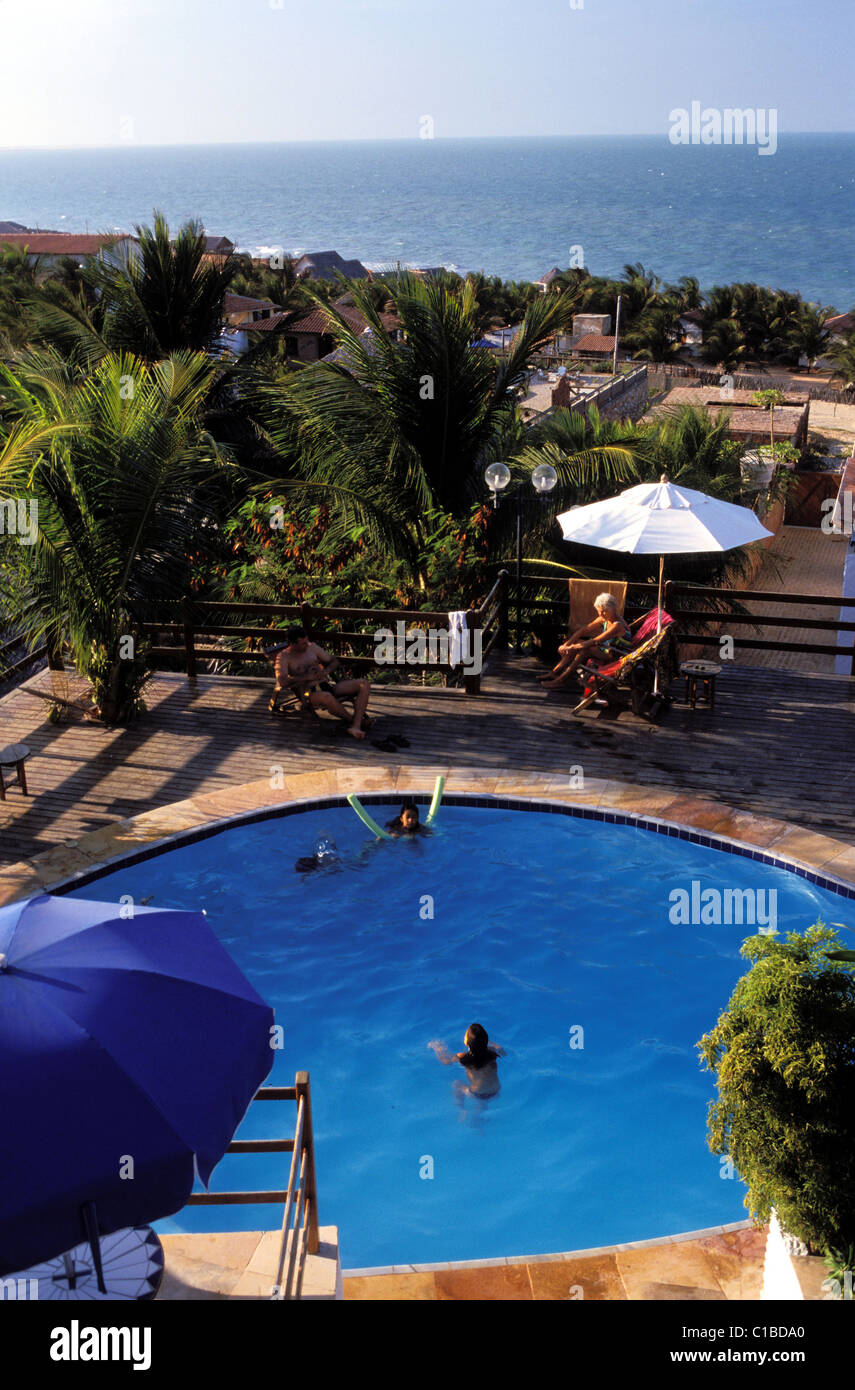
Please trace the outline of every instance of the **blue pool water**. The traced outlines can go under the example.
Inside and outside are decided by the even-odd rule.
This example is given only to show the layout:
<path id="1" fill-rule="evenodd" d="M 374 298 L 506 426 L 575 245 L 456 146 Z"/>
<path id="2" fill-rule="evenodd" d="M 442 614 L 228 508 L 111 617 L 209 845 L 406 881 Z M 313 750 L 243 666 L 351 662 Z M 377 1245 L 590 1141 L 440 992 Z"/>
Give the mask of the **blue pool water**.
<path id="1" fill-rule="evenodd" d="M 719 1177 L 719 1161 L 705 1146 L 705 1118 L 713 1080 L 699 1065 L 694 1043 L 714 1025 L 746 963 L 738 955 L 750 927 L 671 924 L 669 893 L 692 886 L 776 890 L 778 931 L 804 929 L 819 918 L 855 926 L 855 904 L 778 868 L 640 829 L 539 812 L 443 806 L 432 838 L 375 843 L 349 808 L 320 809 L 232 829 L 99 879 L 75 894 L 100 900 L 153 898 L 150 905 L 206 910 L 213 928 L 285 1028 L 269 1082 L 288 1085 L 299 1068 L 311 1072 L 321 1222 L 339 1225 L 344 1268 L 542 1253 L 649 1238 L 744 1219 L 742 1184 Z M 463 1068 L 441 1066 L 427 1044 L 438 1037 L 457 1052 L 470 1022 L 480 1021 L 507 1053 L 499 1064 L 502 1092 L 488 1102 L 456 1101 L 453 1085 Z M 166 1231 L 272 1227 L 282 1214 L 271 1208 L 188 1209 L 159 1226 Z M 285 1186 L 287 1156 L 226 1157 L 214 1175 L 214 1188 Z M 293 1107 L 256 1104 L 239 1132 L 243 1138 L 283 1136 L 293 1125 Z M 301 877 L 293 865 L 325 836 L 336 841 L 341 863 Z M 394 812 L 371 806 L 381 825 Z"/>

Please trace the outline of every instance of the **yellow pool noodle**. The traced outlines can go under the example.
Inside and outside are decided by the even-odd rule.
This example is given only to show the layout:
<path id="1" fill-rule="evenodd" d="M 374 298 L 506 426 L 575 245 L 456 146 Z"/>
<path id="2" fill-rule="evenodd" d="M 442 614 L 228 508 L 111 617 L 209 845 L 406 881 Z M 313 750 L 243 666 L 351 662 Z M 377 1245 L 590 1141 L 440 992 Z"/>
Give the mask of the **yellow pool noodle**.
<path id="1" fill-rule="evenodd" d="M 380 838 L 390 839 L 395 838 L 380 828 L 367 812 L 361 804 L 355 794 L 352 793 L 347 796 L 347 800 L 360 819 L 370 831 Z"/>
<path id="2" fill-rule="evenodd" d="M 435 819 L 439 809 L 444 790 L 445 782 L 444 776 L 439 775 L 436 780 L 435 787 L 428 815 L 425 823 L 427 827 L 430 827 Z"/>

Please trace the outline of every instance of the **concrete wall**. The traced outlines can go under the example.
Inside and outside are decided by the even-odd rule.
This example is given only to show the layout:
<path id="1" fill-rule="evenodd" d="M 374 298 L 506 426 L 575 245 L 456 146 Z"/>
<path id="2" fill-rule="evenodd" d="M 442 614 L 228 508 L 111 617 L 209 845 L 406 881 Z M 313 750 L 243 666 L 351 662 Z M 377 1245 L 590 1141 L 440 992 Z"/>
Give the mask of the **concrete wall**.
<path id="1" fill-rule="evenodd" d="M 572 319 L 572 341 L 591 333 L 609 336 L 611 332 L 611 316 L 607 314 L 575 314 Z"/>
<path id="2" fill-rule="evenodd" d="M 602 386 L 594 387 L 575 399 L 570 406 L 575 412 L 585 415 L 591 405 L 595 405 L 606 419 L 639 419 L 646 407 L 648 395 L 647 365 L 643 364 L 624 374 L 609 378 Z"/>

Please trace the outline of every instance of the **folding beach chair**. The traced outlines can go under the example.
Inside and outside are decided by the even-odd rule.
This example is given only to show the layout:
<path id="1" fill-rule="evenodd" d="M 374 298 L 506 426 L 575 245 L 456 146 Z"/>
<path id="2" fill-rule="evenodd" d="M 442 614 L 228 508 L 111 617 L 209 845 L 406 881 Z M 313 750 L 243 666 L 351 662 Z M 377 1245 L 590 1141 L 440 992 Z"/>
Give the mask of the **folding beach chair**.
<path id="1" fill-rule="evenodd" d="M 568 581 L 569 608 L 568 635 L 590 623 L 596 615 L 594 611 L 594 599 L 604 592 L 610 593 L 615 599 L 619 613 L 623 615 L 628 585 L 626 581 L 609 581 L 581 579 L 573 578 Z"/>
<path id="2" fill-rule="evenodd" d="M 605 699 L 610 705 L 619 704 L 627 696 L 635 714 L 642 715 L 649 712 L 654 690 L 657 685 L 662 693 L 657 704 L 668 699 L 664 694 L 670 681 L 679 669 L 672 618 L 663 611 L 661 630 L 657 632 L 657 611 L 653 610 L 630 626 L 635 628 L 633 649 L 620 659 L 605 666 L 582 665 L 577 673 L 584 683 L 584 696 L 571 712 L 576 715 L 597 701 Z"/>
<path id="3" fill-rule="evenodd" d="M 311 719 L 320 719 L 320 711 L 312 704 L 308 689 L 295 686 L 279 686 L 277 679 L 268 707 L 270 715 L 281 715 L 296 714 Z M 276 656 L 289 644 L 282 643 L 270 648 L 263 649 L 275 671 Z M 340 696 L 340 703 L 352 703 L 355 697 L 351 695 Z M 363 721 L 366 729 L 370 727 L 370 721 Z"/>
<path id="4" fill-rule="evenodd" d="M 295 686 L 280 687 L 277 680 L 267 709 L 271 715 L 299 714 L 311 719 L 318 717 L 317 713 L 309 698 L 307 691 Z M 270 661 L 275 673 L 276 656 L 289 644 L 282 643 L 270 648 L 264 648 L 264 654 Z"/>

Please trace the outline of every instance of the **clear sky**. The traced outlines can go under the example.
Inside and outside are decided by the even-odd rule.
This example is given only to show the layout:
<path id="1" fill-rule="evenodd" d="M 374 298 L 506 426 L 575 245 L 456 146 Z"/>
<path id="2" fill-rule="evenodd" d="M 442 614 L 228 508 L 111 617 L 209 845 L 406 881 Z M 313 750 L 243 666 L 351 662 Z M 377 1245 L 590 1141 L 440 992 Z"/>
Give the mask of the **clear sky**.
<path id="1" fill-rule="evenodd" d="M 269 141 L 416 138 L 422 117 L 431 116 L 435 137 L 655 133 L 667 131 L 669 111 L 698 100 L 706 107 L 776 108 L 781 132 L 855 130 L 850 68 L 855 39 L 854 0 L 0 0 L 0 147 L 102 146 Z"/>

